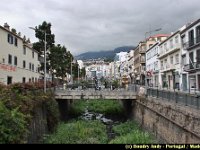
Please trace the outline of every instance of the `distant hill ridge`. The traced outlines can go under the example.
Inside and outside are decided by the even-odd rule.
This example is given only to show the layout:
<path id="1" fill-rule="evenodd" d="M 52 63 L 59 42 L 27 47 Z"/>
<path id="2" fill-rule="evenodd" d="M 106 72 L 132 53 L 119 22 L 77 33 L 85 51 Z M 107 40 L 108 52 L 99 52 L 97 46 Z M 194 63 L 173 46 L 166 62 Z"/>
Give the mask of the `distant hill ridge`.
<path id="1" fill-rule="evenodd" d="M 102 50 L 103 51 L 89 52 L 83 53 L 77 56 L 74 57 L 77 59 L 85 60 L 90 59 L 99 59 L 97 58 L 106 59 L 114 59 L 116 53 L 123 52 L 127 52 L 133 49 L 135 49 L 135 46 L 123 46 L 121 47 L 116 48 L 113 50 L 104 51 Z"/>

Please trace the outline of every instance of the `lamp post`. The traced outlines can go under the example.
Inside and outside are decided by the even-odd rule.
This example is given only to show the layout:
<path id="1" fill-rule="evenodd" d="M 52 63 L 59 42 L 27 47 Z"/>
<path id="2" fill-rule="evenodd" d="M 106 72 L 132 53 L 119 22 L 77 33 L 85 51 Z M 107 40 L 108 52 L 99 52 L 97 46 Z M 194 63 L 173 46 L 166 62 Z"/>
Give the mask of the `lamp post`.
<path id="1" fill-rule="evenodd" d="M 38 30 L 44 32 L 45 36 L 45 42 L 44 49 L 45 47 L 44 52 L 44 93 L 46 93 L 46 37 L 47 35 L 46 30 L 40 30 L 32 27 L 28 27 L 31 29 L 35 31 Z"/>

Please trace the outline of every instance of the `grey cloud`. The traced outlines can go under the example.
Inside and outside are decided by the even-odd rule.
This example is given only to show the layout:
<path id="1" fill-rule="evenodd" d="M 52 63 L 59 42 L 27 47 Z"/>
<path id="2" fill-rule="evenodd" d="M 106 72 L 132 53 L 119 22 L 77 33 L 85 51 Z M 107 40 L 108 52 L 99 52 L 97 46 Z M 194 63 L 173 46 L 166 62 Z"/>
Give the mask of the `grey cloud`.
<path id="1" fill-rule="evenodd" d="M 137 45 L 139 41 L 143 40 L 145 32 L 149 31 L 149 28 L 154 29 L 162 27 L 162 31 L 158 33 L 169 33 L 177 29 L 183 25 L 200 17 L 199 0 L 121 0 L 46 0 L 42 1 L 38 0 L 29 1 L 25 0 L 16 0 L 6 5 L 2 5 L 0 13 L 1 25 L 5 22 L 7 22 L 15 28 L 35 40 L 33 32 L 26 27 L 31 26 L 36 26 L 40 24 L 45 20 L 52 23 L 52 30 L 56 37 L 56 42 L 66 46 L 74 55 L 85 51 L 100 50 L 105 49 L 109 50 L 121 45 Z M 6 4 L 7 0 L 1 0 L 1 4 Z"/>

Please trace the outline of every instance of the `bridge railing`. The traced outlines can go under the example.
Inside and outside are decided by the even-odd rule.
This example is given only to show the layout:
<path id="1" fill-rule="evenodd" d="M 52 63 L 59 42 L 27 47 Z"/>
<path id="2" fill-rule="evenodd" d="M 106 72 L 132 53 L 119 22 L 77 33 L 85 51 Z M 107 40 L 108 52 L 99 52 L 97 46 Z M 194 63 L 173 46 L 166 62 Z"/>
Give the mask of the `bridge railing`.
<path id="1" fill-rule="evenodd" d="M 177 103 L 182 105 L 187 106 L 198 109 L 200 109 L 200 94 L 193 94 L 183 93 L 175 91 L 176 92 L 167 90 L 161 90 L 150 88 L 148 88 L 147 91 L 147 96 L 158 98 L 162 100 L 166 100 L 165 101 Z"/>

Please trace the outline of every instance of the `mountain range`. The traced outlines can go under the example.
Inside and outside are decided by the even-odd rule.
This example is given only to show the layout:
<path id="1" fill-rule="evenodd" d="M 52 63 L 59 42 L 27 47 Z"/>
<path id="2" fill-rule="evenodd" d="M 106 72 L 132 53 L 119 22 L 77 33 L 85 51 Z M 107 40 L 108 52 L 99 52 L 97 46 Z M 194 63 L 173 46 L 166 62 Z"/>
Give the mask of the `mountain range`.
<path id="1" fill-rule="evenodd" d="M 123 47 L 118 47 L 113 50 L 103 50 L 99 51 L 87 52 L 81 54 L 77 56 L 75 56 L 75 58 L 81 60 L 96 59 L 109 59 L 113 60 L 115 56 L 116 53 L 123 52 L 128 52 L 133 49 L 135 49 L 135 46 L 121 46 Z"/>

